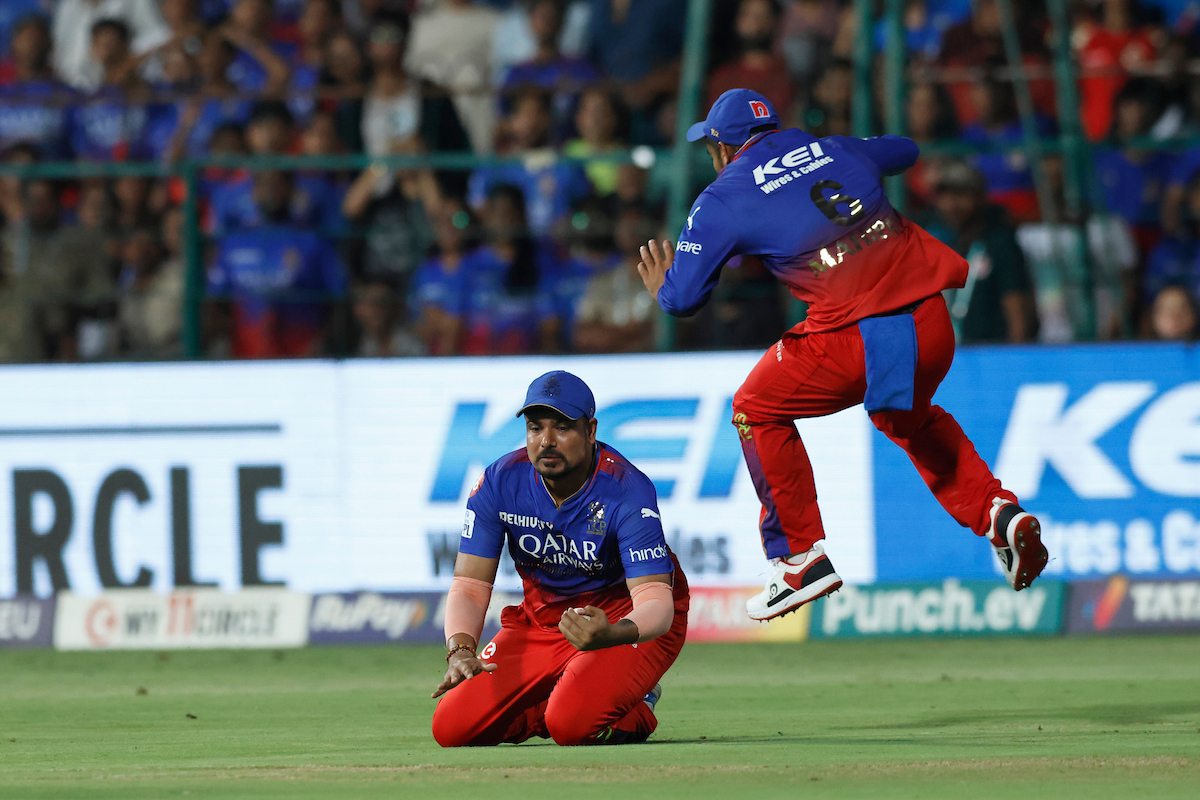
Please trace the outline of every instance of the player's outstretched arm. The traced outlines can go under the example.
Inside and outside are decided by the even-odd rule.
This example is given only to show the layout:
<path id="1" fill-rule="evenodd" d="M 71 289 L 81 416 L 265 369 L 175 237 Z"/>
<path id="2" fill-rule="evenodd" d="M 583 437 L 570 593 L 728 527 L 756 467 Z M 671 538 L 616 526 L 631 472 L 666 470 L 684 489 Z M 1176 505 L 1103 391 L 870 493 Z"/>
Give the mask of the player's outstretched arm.
<path id="1" fill-rule="evenodd" d="M 477 657 L 476 653 L 499 562 L 499 558 L 487 558 L 459 552 L 456 562 L 454 580 L 447 597 L 445 630 L 447 642 L 447 669 L 443 680 L 430 696 L 436 698 L 464 680 L 468 680 L 482 672 L 491 672 L 497 670 L 497 665 L 484 662 Z"/>

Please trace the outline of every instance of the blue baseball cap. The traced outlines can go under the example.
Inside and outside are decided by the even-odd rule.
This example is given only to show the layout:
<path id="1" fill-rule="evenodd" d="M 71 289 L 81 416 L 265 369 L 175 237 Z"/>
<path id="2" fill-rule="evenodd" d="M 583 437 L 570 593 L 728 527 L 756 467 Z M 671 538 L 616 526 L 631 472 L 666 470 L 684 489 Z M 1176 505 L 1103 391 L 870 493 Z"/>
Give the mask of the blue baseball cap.
<path id="1" fill-rule="evenodd" d="M 515 416 L 521 416 L 531 408 L 540 406 L 550 408 L 571 420 L 576 420 L 582 417 L 591 419 L 595 414 L 595 401 L 590 389 L 582 379 L 566 371 L 556 370 L 547 373 L 535 379 L 529 386 L 524 404 Z"/>
<path id="2" fill-rule="evenodd" d="M 738 146 L 745 144 L 750 138 L 750 130 L 763 125 L 779 126 L 779 117 L 775 110 L 763 95 L 748 89 L 739 88 L 726 91 L 714 102 L 706 119 L 691 126 L 687 132 L 687 141 L 694 142 L 707 138 L 726 144 Z"/>

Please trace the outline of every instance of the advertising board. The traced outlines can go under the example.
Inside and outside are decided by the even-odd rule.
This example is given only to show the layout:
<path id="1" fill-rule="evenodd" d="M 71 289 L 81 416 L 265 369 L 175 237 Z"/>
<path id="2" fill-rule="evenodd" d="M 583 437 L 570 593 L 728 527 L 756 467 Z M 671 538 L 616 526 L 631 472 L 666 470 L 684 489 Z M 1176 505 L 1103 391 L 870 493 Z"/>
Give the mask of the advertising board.
<path id="1" fill-rule="evenodd" d="M 1043 537 L 1051 557 L 1044 576 L 1073 581 L 1123 573 L 1142 578 L 1200 577 L 1200 347 L 1172 344 L 1103 345 L 960 348 L 935 401 L 953 414 L 997 476 L 1042 523 Z M 958 525 L 937 505 L 901 450 L 879 442 L 873 449 L 876 530 L 895 533 L 878 537 L 876 579 L 880 582 L 998 577 L 1000 573 L 992 549 Z"/>
<path id="2" fill-rule="evenodd" d="M 484 465 L 523 443 L 522 422 L 514 416 L 531 378 L 556 367 L 572 370 L 589 382 L 596 394 L 601 436 L 655 480 L 666 536 L 694 587 L 758 586 L 765 566 L 756 529 L 759 507 L 730 418 L 732 396 L 760 354 L 708 353 L 670 355 L 4 367 L 0 413 L 0 595 L 50 596 L 57 589 L 85 596 L 117 588 L 181 589 L 279 586 L 310 593 L 442 592 L 449 586 L 468 490 Z M 1127 344 L 1066 347 L 962 348 L 936 400 L 956 416 L 982 456 L 1040 519 L 1051 557 L 1045 577 L 1064 580 L 1097 579 L 1120 573 L 1143 579 L 1200 578 L 1200 348 L 1181 345 Z M 991 547 L 956 524 L 937 504 L 903 452 L 875 430 L 860 406 L 835 415 L 797 423 L 815 471 L 829 555 L 846 583 L 996 579 L 1000 573 Z M 498 578 L 499 591 L 519 592 L 520 580 L 507 559 Z"/>
<path id="3" fill-rule="evenodd" d="M 19 596 L 8 599 L 0 599 L 0 648 L 35 647 L 49 647 L 52 642 L 55 602 L 53 598 L 44 599 L 26 596 Z"/>
<path id="4" fill-rule="evenodd" d="M 301 647 L 307 642 L 310 595 L 277 588 L 253 588 L 230 593 L 212 589 L 181 590 L 166 594 L 143 589 L 110 590 L 96 596 L 87 597 L 65 592 L 59 595 L 54 627 L 54 647 L 61 650 L 90 650 L 256 648 Z"/>
<path id="5" fill-rule="evenodd" d="M 407 642 L 444 643 L 445 592 L 411 592 L 395 593 L 353 592 L 317 595 L 313 599 L 309 623 L 309 643 L 315 645 L 346 644 L 387 644 Z M 500 626 L 500 613 L 505 606 L 520 604 L 521 595 L 494 591 L 485 619 L 481 640 L 485 642 L 495 635 Z"/>
<path id="6" fill-rule="evenodd" d="M 1200 630 L 1200 580 L 1188 579 L 1141 580 L 1122 575 L 1116 575 L 1102 581 L 1082 581 L 1071 584 L 1066 624 L 1067 634 L 1088 633 L 1150 631 L 1166 632 Z"/>
<path id="7" fill-rule="evenodd" d="M 760 622 L 750 619 L 746 612 L 746 600 L 761 591 L 763 587 L 702 587 L 692 586 L 687 635 L 687 642 L 802 642 L 808 637 L 811 604 L 803 606 L 795 612 L 767 622 Z"/>
<path id="8" fill-rule="evenodd" d="M 758 356 L 752 353 L 669 356 L 414 360 L 294 363 L 126 365 L 6 368 L 0 419 L 0 595 L 68 590 L 83 596 L 121 587 L 159 590 L 211 586 L 227 590 L 272 584 L 312 593 L 444 591 L 450 583 L 468 489 L 486 464 L 524 443 L 523 422 L 515 416 L 531 379 L 553 368 L 570 368 L 590 383 L 597 397 L 600 437 L 631 459 L 656 482 L 665 533 L 694 585 L 747 586 L 758 582 L 764 563 L 756 528 L 760 505 L 744 466 L 730 411 L 732 395 Z M 843 577 L 868 583 L 875 577 L 869 422 L 860 408 L 800 424 L 817 473 L 825 522 L 839 534 L 828 546 Z M 499 590 L 519 592 L 520 580 L 509 561 L 499 575 Z"/>
<path id="9" fill-rule="evenodd" d="M 1006 583 L 990 581 L 962 581 L 948 577 L 944 582 L 864 586 L 845 585 L 842 589 L 813 604 L 809 638 L 831 638 L 914 635 L 971 635 L 1057 633 L 1061 627 L 1064 590 L 1061 582 L 1040 580 L 1021 592 L 1014 592 Z"/>

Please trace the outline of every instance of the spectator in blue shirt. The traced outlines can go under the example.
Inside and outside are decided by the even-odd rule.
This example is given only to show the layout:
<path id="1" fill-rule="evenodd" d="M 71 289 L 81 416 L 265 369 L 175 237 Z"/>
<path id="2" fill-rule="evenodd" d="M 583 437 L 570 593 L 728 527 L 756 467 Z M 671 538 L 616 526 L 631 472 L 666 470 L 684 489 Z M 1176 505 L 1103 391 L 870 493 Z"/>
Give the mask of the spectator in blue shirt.
<path id="1" fill-rule="evenodd" d="M 654 125 L 655 105 L 661 98 L 673 95 L 677 91 L 687 5 L 685 0 L 592 0 L 588 47 L 589 60 L 621 85 L 624 101 L 634 114 L 634 142 L 644 143 L 655 141 Z"/>
<path id="2" fill-rule="evenodd" d="M 295 46 L 270 41 L 269 30 L 274 11 L 274 0 L 238 0 L 231 10 L 227 23 L 217 28 L 218 32 L 239 50 L 229 71 L 229 77 L 241 91 L 266 96 L 279 96 L 286 88 L 290 79 L 289 63 Z"/>
<path id="3" fill-rule="evenodd" d="M 131 36 L 129 27 L 119 20 L 107 19 L 95 23 L 92 32 L 92 59 L 102 70 L 103 82 L 99 89 L 79 107 L 74 114 L 71 137 L 72 150 L 78 158 L 100 161 L 142 160 L 148 157 L 147 124 L 146 107 L 137 100 L 145 100 L 145 88 L 136 77 L 130 48 Z"/>
<path id="4" fill-rule="evenodd" d="M 564 262 L 540 275 L 543 324 L 546 329 L 546 342 L 556 345 L 555 350 L 573 350 L 576 307 L 592 279 L 621 266 L 622 258 L 614 239 L 615 223 L 615 204 L 610 200 L 589 196 L 576 204 L 564 236 L 569 249 Z M 636 252 L 640 242 L 624 242 L 633 248 L 630 252 Z"/>
<path id="5" fill-rule="evenodd" d="M 300 44 L 292 53 L 291 70 L 291 82 L 289 90 L 289 108 L 301 124 L 306 123 L 317 107 L 316 92 L 324 69 L 325 49 L 331 35 L 341 27 L 341 5 L 335 0 L 307 0 L 297 24 Z"/>
<path id="6" fill-rule="evenodd" d="M 1162 239 L 1149 255 L 1143 280 L 1143 295 L 1148 301 L 1153 299 L 1166 287 L 1172 285 L 1182 285 L 1200 299 L 1200 174 L 1193 173 L 1186 186 L 1183 218 L 1176 232 Z"/>
<path id="7" fill-rule="evenodd" d="M 321 173 L 303 172 L 295 176 L 295 191 L 291 194 L 290 220 L 298 226 L 317 230 L 328 236 L 338 235 L 345 227 L 341 207 L 344 188 L 329 176 Z M 247 175 L 215 189 L 211 200 L 206 228 L 213 234 L 220 235 L 226 232 L 263 224 L 259 205 L 255 199 L 252 179 Z M 282 155 L 291 148 L 295 133 L 292 117 L 285 104 L 279 101 L 268 101 L 257 104 L 247 129 L 247 139 L 252 155 Z"/>
<path id="8" fill-rule="evenodd" d="M 533 59 L 511 66 L 504 79 L 501 90 L 508 92 L 526 85 L 538 86 L 554 93 L 554 108 L 556 120 L 560 125 L 569 121 L 579 92 L 599 78 L 599 73 L 586 60 L 564 56 L 559 47 L 564 18 L 564 3 L 560 0 L 535 0 L 529 12 L 530 28 L 536 42 L 536 50 Z"/>
<path id="9" fill-rule="evenodd" d="M 431 356 L 452 355 L 460 352 L 462 335 L 462 319 L 467 287 L 467 276 L 464 267 L 468 254 L 474 249 L 473 236 L 477 228 L 466 203 L 456 199 L 446 199 L 433 216 L 434 244 L 431 257 L 420 265 L 412 282 L 410 294 L 410 315 L 417 320 L 417 331 Z"/>
<path id="10" fill-rule="evenodd" d="M 556 221 L 568 213 L 573 203 L 588 194 L 590 188 L 585 174 L 578 164 L 557 159 L 552 151 L 544 150 L 548 143 L 551 121 L 549 92 L 531 86 L 519 92 L 514 103 L 513 112 L 505 121 L 504 128 L 512 143 L 511 154 L 525 157 L 524 163 L 482 168 L 472 174 L 468 187 L 468 198 L 475 209 L 481 209 L 491 190 L 498 185 L 514 186 L 521 190 L 528 212 L 528 227 L 536 237 L 550 235 Z"/>
<path id="11" fill-rule="evenodd" d="M 209 272 L 208 291 L 213 298 L 229 302 L 233 314 L 229 338 L 232 356 L 245 358 L 310 357 L 325 353 L 325 336 L 330 304 L 344 296 L 348 282 L 343 265 L 331 243 L 310 230 L 297 228 L 288 221 L 293 189 L 291 177 L 284 172 L 268 171 L 256 173 L 252 193 L 264 223 L 259 227 L 230 233 L 221 243 L 218 255 Z"/>
<path id="12" fill-rule="evenodd" d="M 197 89 L 174 101 L 159 104 L 152 112 L 155 127 L 169 128 L 171 138 L 159 156 L 173 162 L 183 157 L 200 158 L 209 154 L 209 143 L 218 128 L 227 123 L 246 125 L 254 108 L 253 101 L 242 96 L 237 86 L 227 76 L 238 50 L 220 33 L 212 32 L 204 37 L 196 62 L 199 84 Z"/>
<path id="13" fill-rule="evenodd" d="M 1017 221 L 1031 221 L 1040 217 L 1030 164 L 1027 155 L 1019 149 L 1005 152 L 982 153 L 974 157 L 974 164 L 984 176 L 988 188 L 987 201 L 1005 207 Z M 965 142 L 981 147 L 1021 143 L 1024 138 L 1017 110 L 1014 92 L 1010 83 L 989 78 L 972 87 L 972 96 L 979 114 L 979 122 L 963 127 L 960 138 Z M 1034 115 L 1038 136 L 1045 137 L 1054 133 L 1054 123 L 1044 116 Z"/>
<path id="14" fill-rule="evenodd" d="M 1112 136 L 1107 146 L 1094 150 L 1097 177 L 1107 210 L 1123 218 L 1133 227 L 1136 241 L 1144 254 L 1161 234 L 1160 207 L 1164 189 L 1173 174 L 1181 173 L 1171 155 L 1162 151 L 1150 151 L 1129 146 L 1131 140 L 1148 135 L 1163 109 L 1163 93 L 1160 85 L 1151 79 L 1137 78 L 1130 81 L 1116 97 Z"/>
<path id="15" fill-rule="evenodd" d="M 544 322 L 545 301 L 541 293 L 547 276 L 560 268 L 546 248 L 539 246 L 527 229 L 523 196 L 519 188 L 501 184 L 490 189 L 483 209 L 486 243 L 469 256 L 464 266 L 467 291 L 463 303 L 464 353 L 471 355 L 511 355 L 554 349 L 554 325 Z"/>
<path id="16" fill-rule="evenodd" d="M 15 81 L 7 85 L 0 85 L 0 152 L 21 143 L 34 144 L 41 154 L 50 159 L 69 159 L 70 154 L 68 135 L 71 121 L 71 103 L 76 94 L 53 75 L 50 60 L 51 39 L 48 21 L 44 17 L 30 16 L 22 19 L 12 30 L 12 51 Z"/>

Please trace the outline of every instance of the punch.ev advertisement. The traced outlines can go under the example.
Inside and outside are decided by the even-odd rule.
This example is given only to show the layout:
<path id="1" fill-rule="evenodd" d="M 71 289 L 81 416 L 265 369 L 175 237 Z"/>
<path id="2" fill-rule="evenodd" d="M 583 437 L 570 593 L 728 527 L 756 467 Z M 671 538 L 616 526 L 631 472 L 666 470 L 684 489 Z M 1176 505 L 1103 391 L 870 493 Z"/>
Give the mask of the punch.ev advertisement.
<path id="1" fill-rule="evenodd" d="M 758 584 L 765 565 L 756 529 L 760 506 L 745 468 L 730 408 L 732 395 L 759 356 L 741 353 L 686 356 L 147 365 L 4 368 L 0 424 L 0 597 L 66 590 L 87 598 L 105 589 L 278 586 L 316 593 L 444 590 L 449 584 L 469 490 L 484 465 L 524 443 L 524 421 L 515 417 L 531 379 L 556 367 L 575 371 L 593 387 L 602 437 L 654 479 L 667 538 L 695 585 L 742 586 Z M 826 524 L 839 535 L 828 546 L 844 578 L 869 584 L 874 578 L 870 424 L 861 409 L 800 424 L 817 473 Z M 520 591 L 520 580 L 507 560 L 497 581 L 501 590 Z"/>
<path id="2" fill-rule="evenodd" d="M 1072 580 L 1126 573 L 1144 578 L 1200 574 L 1200 347 L 1140 344 L 1049 347 L 962 348 L 934 401 L 954 415 L 1002 483 L 1018 495 L 1024 507 L 1039 517 L 1050 558 L 1046 577 Z M 939 580 L 948 575 L 988 579 L 999 574 L 992 551 L 940 510 L 901 449 L 877 443 L 874 449 L 878 581 Z"/>

